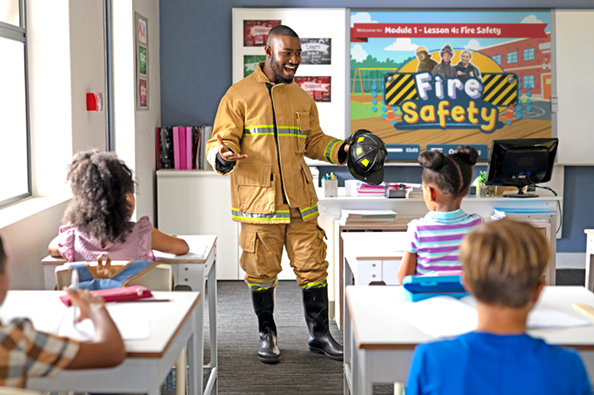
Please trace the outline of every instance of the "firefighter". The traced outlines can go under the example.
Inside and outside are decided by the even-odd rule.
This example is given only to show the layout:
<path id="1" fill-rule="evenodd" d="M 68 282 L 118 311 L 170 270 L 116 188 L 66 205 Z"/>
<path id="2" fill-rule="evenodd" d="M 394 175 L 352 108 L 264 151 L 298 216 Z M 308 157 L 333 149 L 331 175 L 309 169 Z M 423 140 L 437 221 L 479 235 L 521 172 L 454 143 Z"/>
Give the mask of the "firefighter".
<path id="1" fill-rule="evenodd" d="M 311 351 L 318 352 L 336 360 L 343 360 L 343 349 L 329 332 L 326 247 L 324 230 L 317 224 L 318 210 L 317 197 L 310 170 L 304 160 L 304 156 L 343 166 L 347 160 L 348 146 L 346 142 L 324 134 L 320 128 L 317 108 L 312 98 L 292 80 L 301 61 L 301 45 L 298 35 L 287 26 L 279 25 L 270 30 L 265 48 L 266 60 L 258 64 L 254 72 L 230 88 L 220 102 L 213 129 L 213 136 L 207 143 L 208 160 L 219 174 L 231 176 L 232 219 L 242 224 L 238 243 L 242 249 L 240 264 L 245 273 L 245 280 L 251 290 L 253 306 L 258 319 L 260 343 L 258 354 L 260 362 L 277 363 L 280 359 L 280 352 L 277 346 L 277 331 L 273 316 L 275 288 L 281 268 L 282 251 L 285 246 L 302 292 L 305 316 L 309 331 L 308 346 Z"/>

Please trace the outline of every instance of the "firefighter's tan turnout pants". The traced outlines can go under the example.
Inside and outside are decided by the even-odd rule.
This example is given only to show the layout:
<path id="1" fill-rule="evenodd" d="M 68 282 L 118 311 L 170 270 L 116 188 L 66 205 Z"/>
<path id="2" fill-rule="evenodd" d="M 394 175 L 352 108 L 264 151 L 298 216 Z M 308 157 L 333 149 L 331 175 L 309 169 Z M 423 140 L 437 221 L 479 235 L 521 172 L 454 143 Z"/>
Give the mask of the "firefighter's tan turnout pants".
<path id="1" fill-rule="evenodd" d="M 261 224 L 242 223 L 239 238 L 239 245 L 243 250 L 240 260 L 241 268 L 246 272 L 244 281 L 254 290 L 260 290 L 276 286 L 278 275 L 281 271 L 281 261 L 284 245 L 286 248 L 291 266 L 296 274 L 298 283 L 301 288 L 316 287 L 326 283 L 328 263 L 325 258 L 327 246 L 324 240 L 325 236 L 324 230 L 317 224 L 317 220 L 311 221 L 303 221 L 299 210 L 290 208 L 291 219 L 289 224 Z"/>

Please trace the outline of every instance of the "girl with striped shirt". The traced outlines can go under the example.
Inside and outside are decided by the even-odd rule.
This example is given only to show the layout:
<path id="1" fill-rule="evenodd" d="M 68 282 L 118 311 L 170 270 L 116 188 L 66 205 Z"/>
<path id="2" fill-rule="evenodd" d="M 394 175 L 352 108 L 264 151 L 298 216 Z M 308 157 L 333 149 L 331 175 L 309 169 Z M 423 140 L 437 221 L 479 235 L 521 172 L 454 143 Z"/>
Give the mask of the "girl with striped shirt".
<path id="1" fill-rule="evenodd" d="M 460 274 L 462 267 L 459 261 L 459 247 L 464 236 L 470 231 L 482 223 L 481 217 L 476 214 L 467 214 L 460 209 L 463 197 L 468 194 L 472 178 L 472 166 L 477 163 L 478 155 L 476 150 L 469 146 L 459 146 L 454 153 L 446 155 L 438 151 L 425 151 L 420 154 L 418 161 L 424 169 L 422 177 L 423 187 L 423 196 L 429 212 L 425 217 L 411 221 L 408 227 L 409 242 L 407 246 L 398 275 L 400 285 L 405 276 L 409 275 L 442 274 Z"/>

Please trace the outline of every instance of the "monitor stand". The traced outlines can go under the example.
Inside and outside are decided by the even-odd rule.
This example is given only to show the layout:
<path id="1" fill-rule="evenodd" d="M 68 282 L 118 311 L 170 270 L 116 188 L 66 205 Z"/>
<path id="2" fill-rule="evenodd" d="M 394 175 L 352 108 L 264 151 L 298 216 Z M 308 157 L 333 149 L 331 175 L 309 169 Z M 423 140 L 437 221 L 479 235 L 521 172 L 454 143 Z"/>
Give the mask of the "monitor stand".
<path id="1" fill-rule="evenodd" d="M 504 197 L 513 198 L 530 198 L 539 197 L 537 196 L 539 195 L 530 193 L 531 194 L 527 194 L 523 192 L 523 187 L 517 187 L 519 191 L 515 192 L 504 192 L 502 196 Z"/>

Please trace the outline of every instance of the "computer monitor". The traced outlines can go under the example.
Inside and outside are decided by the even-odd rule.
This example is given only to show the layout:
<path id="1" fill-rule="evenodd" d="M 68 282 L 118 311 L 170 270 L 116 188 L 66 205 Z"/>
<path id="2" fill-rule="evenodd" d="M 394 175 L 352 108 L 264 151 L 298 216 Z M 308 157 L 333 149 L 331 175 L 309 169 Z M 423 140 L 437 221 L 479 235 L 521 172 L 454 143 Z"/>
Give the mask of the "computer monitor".
<path id="1" fill-rule="evenodd" d="M 490 158 L 487 170 L 486 185 L 516 186 L 519 192 L 511 194 L 504 194 L 504 196 L 521 198 L 526 197 L 536 197 L 536 194 L 526 194 L 522 191 L 524 186 L 550 181 L 558 144 L 558 138 L 542 138 L 538 139 L 522 139 L 494 140 L 491 147 Z"/>

